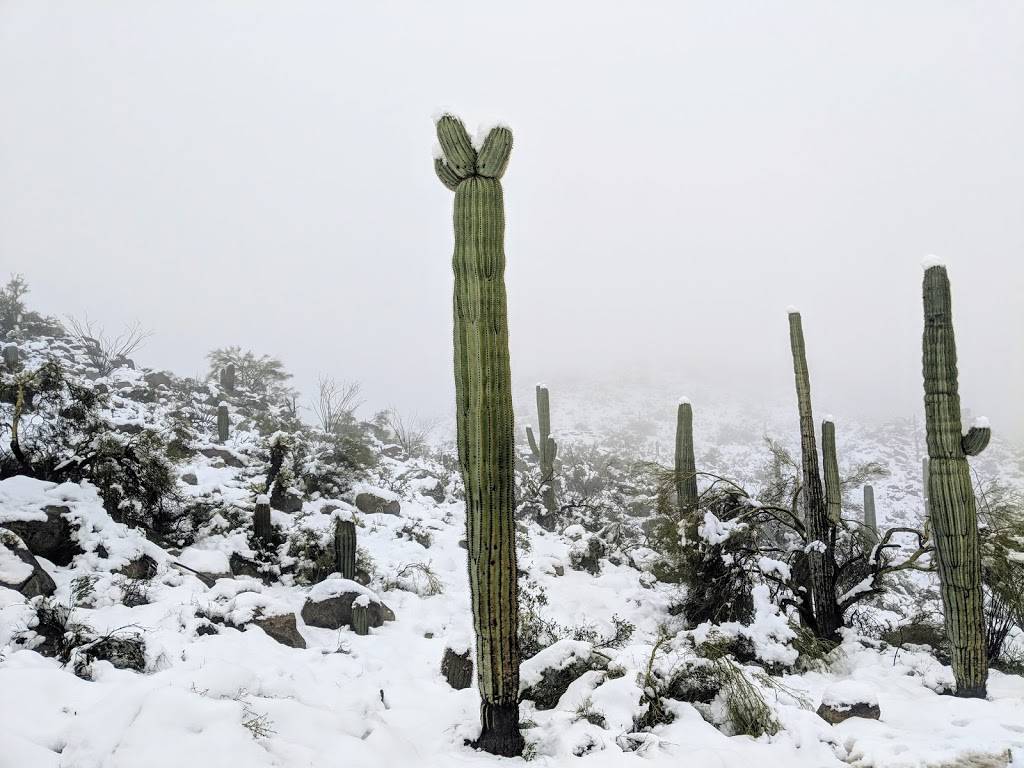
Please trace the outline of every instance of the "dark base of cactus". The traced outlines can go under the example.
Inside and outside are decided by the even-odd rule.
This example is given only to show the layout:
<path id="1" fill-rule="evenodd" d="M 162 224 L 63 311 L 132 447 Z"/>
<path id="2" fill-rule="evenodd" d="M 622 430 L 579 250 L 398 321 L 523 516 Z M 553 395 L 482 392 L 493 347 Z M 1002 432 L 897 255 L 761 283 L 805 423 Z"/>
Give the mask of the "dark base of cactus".
<path id="1" fill-rule="evenodd" d="M 966 687 L 962 689 L 958 688 L 953 695 L 959 698 L 974 698 L 983 699 L 987 698 L 987 688 L 985 684 L 980 684 L 982 685 L 971 687 Z"/>
<path id="2" fill-rule="evenodd" d="M 482 730 L 479 738 L 470 744 L 475 748 L 500 756 L 513 757 L 521 755 L 525 744 L 519 729 L 519 710 L 518 703 L 508 704 L 492 704 L 481 701 L 481 714 Z"/>

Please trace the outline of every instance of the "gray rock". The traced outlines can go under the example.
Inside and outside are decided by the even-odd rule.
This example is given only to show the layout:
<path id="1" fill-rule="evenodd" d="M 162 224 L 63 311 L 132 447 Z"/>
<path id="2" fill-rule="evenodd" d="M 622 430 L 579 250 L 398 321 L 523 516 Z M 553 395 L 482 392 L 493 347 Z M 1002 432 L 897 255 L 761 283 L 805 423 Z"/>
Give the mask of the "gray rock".
<path id="1" fill-rule="evenodd" d="M 259 617 L 253 620 L 252 624 L 260 628 L 271 638 L 288 647 L 304 649 L 307 647 L 304 638 L 298 633 L 295 614 L 289 613 L 280 615 Z"/>
<path id="2" fill-rule="evenodd" d="M 31 553 L 38 557 L 43 557 L 60 566 L 69 565 L 75 556 L 82 553 L 82 549 L 74 538 L 71 524 L 63 515 L 70 510 L 62 506 L 48 506 L 43 509 L 46 515 L 46 520 L 12 521 L 5 523 L 5 527 L 12 531 L 20 537 Z"/>
<path id="3" fill-rule="evenodd" d="M 876 720 L 880 719 L 880 709 L 878 705 L 861 702 L 852 704 L 843 708 L 828 706 L 824 704 L 820 705 L 817 711 L 818 716 L 830 724 L 835 725 L 850 718 L 856 717 Z"/>
<path id="4" fill-rule="evenodd" d="M 359 510 L 365 514 L 385 514 L 397 516 L 400 515 L 401 507 L 399 500 L 389 500 L 371 492 L 362 492 L 357 495 L 355 499 L 355 505 Z"/>
<path id="5" fill-rule="evenodd" d="M 449 685 L 454 689 L 459 690 L 468 688 L 472 685 L 473 669 L 472 652 L 468 649 L 462 653 L 458 653 L 449 647 L 446 646 L 441 665 L 441 671 Z"/>
<path id="6" fill-rule="evenodd" d="M 199 452 L 204 456 L 211 459 L 219 458 L 228 466 L 236 468 L 241 468 L 245 466 L 245 462 L 239 457 L 227 449 L 214 447 L 206 447 Z"/>
<path id="7" fill-rule="evenodd" d="M 170 387 L 172 384 L 172 378 L 167 372 L 159 371 L 155 371 L 145 375 L 145 380 L 149 386 L 154 388 L 165 387 Z"/>
<path id="8" fill-rule="evenodd" d="M 308 598 L 301 612 L 303 620 L 310 626 L 333 629 L 352 626 L 352 604 L 356 597 L 365 593 L 352 590 L 317 602 Z M 396 618 L 392 610 L 382 602 L 371 600 L 368 609 L 368 627 L 381 627 L 385 621 L 392 621 Z"/>
<path id="9" fill-rule="evenodd" d="M 0 580 L 0 586 L 18 591 L 27 598 L 52 595 L 56 588 L 55 582 L 42 568 L 36 559 L 27 548 L 21 538 L 12 532 L 0 529 L 0 542 L 17 557 L 28 566 L 32 568 L 31 575 L 23 581 L 16 583 Z"/>
<path id="10" fill-rule="evenodd" d="M 196 474 L 192 472 L 188 472 L 181 475 L 181 481 L 186 484 L 194 486 L 198 485 L 198 479 Z"/>
<path id="11" fill-rule="evenodd" d="M 524 675 L 535 676 L 533 672 L 539 672 L 539 680 L 530 686 L 524 686 L 520 693 L 520 700 L 532 700 L 539 711 L 554 708 L 571 683 L 587 672 L 593 670 L 603 670 L 607 668 L 607 659 L 595 653 L 591 644 L 572 640 L 559 640 L 554 646 L 541 652 L 523 664 Z M 571 648 L 571 654 L 567 656 L 562 652 L 551 653 L 558 646 L 567 645 Z"/>
<path id="12" fill-rule="evenodd" d="M 155 560 L 148 555 L 144 554 L 116 571 L 117 573 L 130 579 L 148 580 L 154 577 L 157 571 L 157 564 Z"/>

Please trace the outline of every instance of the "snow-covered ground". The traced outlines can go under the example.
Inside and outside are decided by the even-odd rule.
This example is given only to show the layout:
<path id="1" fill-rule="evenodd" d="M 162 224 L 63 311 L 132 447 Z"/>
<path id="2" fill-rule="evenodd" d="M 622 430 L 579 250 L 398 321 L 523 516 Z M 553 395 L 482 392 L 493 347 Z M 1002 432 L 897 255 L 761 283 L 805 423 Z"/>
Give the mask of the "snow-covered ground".
<path id="1" fill-rule="evenodd" d="M 633 723 L 642 713 L 643 675 L 679 587 L 655 581 L 639 568 L 603 561 L 599 576 L 568 567 L 572 537 L 529 525 L 519 564 L 524 582 L 546 594 L 545 617 L 565 625 L 589 625 L 602 637 L 614 633 L 613 615 L 636 626 L 623 646 L 605 649 L 606 669 L 588 671 L 571 684 L 552 710 L 521 705 L 528 754 L 510 761 L 474 751 L 464 744 L 477 735 L 478 699 L 475 689 L 453 690 L 439 671 L 445 647 L 465 648 L 470 625 L 462 504 L 449 496 L 439 502 L 409 484 L 400 495 L 400 515 L 355 512 L 349 499 L 309 501 L 296 513 L 273 512 L 273 523 L 286 534 L 299 528 L 325 532 L 340 513 L 357 521 L 358 542 L 375 563 L 368 593 L 392 609 L 396 618 L 361 635 L 306 625 L 301 608 L 322 586 L 221 578 L 211 587 L 173 562 L 215 575 L 229 571 L 231 553 L 251 553 L 244 534 L 216 524 L 182 552 L 169 553 L 109 518 L 95 489 L 87 484 L 59 486 L 16 477 L 0 482 L 0 519 L 31 519 L 56 500 L 71 507 L 83 551 L 67 567 L 41 562 L 57 584 L 56 602 L 72 606 L 81 577 L 94 577 L 92 598 L 74 607 L 72 616 L 100 633 L 138 632 L 145 639 L 145 672 L 139 673 L 94 660 L 89 680 L 30 648 L 35 612 L 18 592 L 0 589 L 0 768 L 210 768 L 227 764 L 257 767 L 492 766 L 528 760 L 538 765 L 644 766 L 779 767 L 873 766 L 877 768 L 1024 765 L 1024 678 L 992 672 L 986 702 L 939 694 L 951 673 L 924 650 L 896 649 L 850 635 L 824 666 L 783 677 L 764 693 L 783 729 L 769 737 L 730 736 L 713 724 L 715 701 L 703 712 L 693 704 L 667 700 L 673 721 L 636 734 Z M 919 461 L 905 425 L 868 428 L 852 424 L 840 430 L 841 462 L 882 459 L 892 471 L 876 490 L 881 522 L 919 518 Z M 696 407 L 698 465 L 751 477 L 765 454 L 746 414 Z M 177 468 L 196 477 L 180 489 L 197 497 L 213 495 L 251 509 L 252 471 L 199 455 Z M 560 440 L 607 438 L 583 429 L 595 399 L 561 397 L 552 420 Z M 145 603 L 127 607 L 116 570 L 145 552 L 157 563 Z M 823 698 L 840 702 L 851 691 L 878 702 L 880 720 L 853 718 L 832 726 L 815 713 Z M 288 647 L 250 622 L 257 609 L 293 614 L 306 648 Z M 662 646 L 654 665 L 666 671 L 693 655 L 681 636 Z M 1012 447 L 994 443 L 990 461 L 1019 483 L 1019 463 Z M 664 454 L 670 442 L 671 420 L 651 430 L 639 451 Z M 611 399 L 589 420 L 609 432 L 624 430 L 602 411 L 634 412 Z M 773 614 L 752 629 L 755 645 L 773 644 Z M 381 459 L 391 477 L 418 468 L 417 460 Z M 245 459 L 255 438 L 239 430 L 228 447 Z M 520 423 L 534 423 L 531 402 L 519 406 Z M 138 409 L 141 421 L 160 413 L 160 402 Z M 787 438 L 788 415 L 768 432 Z M 412 564 L 426 565 L 439 583 L 430 583 Z M 537 673 L 527 660 L 523 681 Z M 430 541 L 408 534 L 410 524 Z"/>

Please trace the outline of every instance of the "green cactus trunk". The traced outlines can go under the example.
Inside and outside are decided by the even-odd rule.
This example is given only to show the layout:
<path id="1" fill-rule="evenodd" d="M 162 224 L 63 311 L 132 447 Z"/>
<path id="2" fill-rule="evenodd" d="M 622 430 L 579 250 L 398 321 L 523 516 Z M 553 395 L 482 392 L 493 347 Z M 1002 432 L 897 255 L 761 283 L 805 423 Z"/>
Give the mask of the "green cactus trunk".
<path id="1" fill-rule="evenodd" d="M 218 438 L 221 443 L 226 442 L 229 438 L 229 427 L 230 423 L 229 418 L 228 408 L 226 404 L 219 404 L 217 411 L 217 422 Z"/>
<path id="2" fill-rule="evenodd" d="M 355 635 L 365 636 L 369 634 L 369 606 L 362 604 L 357 601 L 352 604 L 351 613 L 351 627 Z"/>
<path id="3" fill-rule="evenodd" d="M 536 396 L 538 419 L 539 441 L 535 436 L 531 428 L 527 425 L 526 432 L 532 453 L 538 460 L 541 472 L 542 498 L 548 520 L 553 523 L 559 510 L 557 500 L 555 486 L 555 460 L 557 453 L 557 443 L 550 434 L 550 401 L 548 389 L 541 385 L 536 385 Z"/>
<path id="4" fill-rule="evenodd" d="M 807 562 L 816 633 L 822 638 L 835 639 L 842 621 L 836 597 L 834 563 L 832 553 L 832 533 L 819 469 L 815 430 L 811 402 L 809 377 L 801 318 L 799 312 L 790 312 L 789 317 L 791 342 L 800 422 L 805 522 L 808 543 Z"/>
<path id="5" fill-rule="evenodd" d="M 511 131 L 498 127 L 491 131 L 477 154 L 460 120 L 447 114 L 438 121 L 437 134 L 445 157 L 435 160 L 435 169 L 444 184 L 455 191 L 454 218 L 454 361 L 458 451 L 465 491 L 468 567 L 475 636 L 477 679 L 481 702 L 482 729 L 476 747 L 505 757 L 521 754 L 524 744 L 519 727 L 519 668 L 517 578 L 514 509 L 514 432 L 506 307 L 503 198 L 500 180 L 512 145 Z"/>
<path id="6" fill-rule="evenodd" d="M 223 391 L 229 394 L 234 394 L 235 390 L 236 372 L 235 365 L 232 362 L 220 370 L 220 385 Z"/>
<path id="7" fill-rule="evenodd" d="M 356 549 L 356 528 L 353 520 L 338 520 L 335 523 L 334 540 L 336 563 L 337 570 L 344 579 L 355 579 Z"/>
<path id="8" fill-rule="evenodd" d="M 255 507 L 253 519 L 253 527 L 254 537 L 256 541 L 266 545 L 270 543 L 272 537 L 271 508 L 266 495 L 258 497 Z"/>
<path id="9" fill-rule="evenodd" d="M 864 502 L 863 505 L 865 535 L 872 546 L 878 543 L 878 533 L 874 493 L 872 485 L 865 485 L 863 489 Z"/>
<path id="10" fill-rule="evenodd" d="M 824 488 L 827 514 L 830 526 L 840 525 L 842 509 L 842 491 L 838 465 L 834 422 L 827 418 L 822 424 L 822 448 Z"/>
<path id="11" fill-rule="evenodd" d="M 699 522 L 697 518 L 698 502 L 698 491 L 694 451 L 692 405 L 684 400 L 678 405 L 677 418 L 674 477 L 680 520 L 684 522 L 687 540 L 696 541 Z"/>
<path id="12" fill-rule="evenodd" d="M 933 266 L 926 269 L 923 284 L 924 321 L 923 346 L 923 370 L 928 454 L 927 503 L 934 539 L 947 634 L 958 696 L 983 698 L 986 694 L 987 670 L 981 564 L 976 506 L 966 454 L 979 452 L 988 441 L 987 427 L 975 427 L 964 436 L 962 432 L 957 373 L 957 356 L 952 318 L 949 280 L 944 266 Z"/>

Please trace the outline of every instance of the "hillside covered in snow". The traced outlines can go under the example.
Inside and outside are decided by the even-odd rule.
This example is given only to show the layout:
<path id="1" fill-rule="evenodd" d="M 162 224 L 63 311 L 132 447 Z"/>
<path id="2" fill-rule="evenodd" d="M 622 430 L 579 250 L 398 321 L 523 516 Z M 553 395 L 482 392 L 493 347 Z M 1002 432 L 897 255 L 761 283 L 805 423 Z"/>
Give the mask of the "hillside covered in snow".
<path id="1" fill-rule="evenodd" d="M 0 345 L 0 767 L 5 768 L 316 767 L 542 765 L 775 767 L 872 766 L 890 768 L 1024 765 L 1024 633 L 1012 613 L 991 668 L 986 699 L 955 698 L 934 573 L 927 568 L 895 571 L 874 583 L 869 568 L 850 578 L 851 607 L 836 645 L 813 639 L 789 600 L 802 549 L 782 534 L 749 565 L 731 547 L 756 514 L 795 494 L 800 445 L 795 406 L 768 411 L 694 401 L 693 431 L 703 515 L 690 539 L 675 517 L 671 475 L 678 394 L 622 387 L 549 388 L 553 478 L 544 478 L 526 437 L 526 424 L 542 436 L 532 386 L 516 392 L 517 520 L 522 757 L 505 759 L 470 748 L 479 731 L 462 481 L 448 431 L 425 435 L 391 412 L 364 418 L 341 386 L 322 392 L 316 412 L 302 411 L 279 362 L 235 349 L 214 352 L 208 379 L 140 368 L 103 340 L 64 331 L 58 323 L 23 311 Z M 873 425 L 849 422 L 835 419 L 850 548 L 864 526 L 864 485 L 873 487 L 878 536 L 895 527 L 926 530 L 922 488 L 923 426 L 913 420 Z M 981 508 L 995 515 L 1020 515 L 1024 452 L 997 436 L 972 466 Z M 749 593 L 724 596 L 685 577 L 695 566 L 721 580 L 747 579 Z M 697 592 L 723 603 L 710 621 L 693 620 Z M 920 542 L 899 534 L 885 558 L 910 557 Z M 687 561 L 687 546 L 717 560 Z M 557 494 L 557 513 L 545 507 L 548 488 Z"/>

